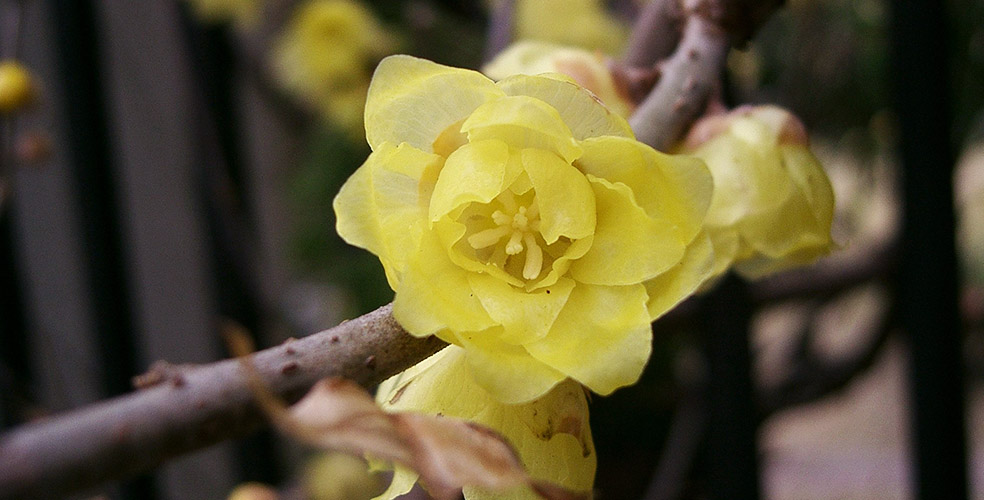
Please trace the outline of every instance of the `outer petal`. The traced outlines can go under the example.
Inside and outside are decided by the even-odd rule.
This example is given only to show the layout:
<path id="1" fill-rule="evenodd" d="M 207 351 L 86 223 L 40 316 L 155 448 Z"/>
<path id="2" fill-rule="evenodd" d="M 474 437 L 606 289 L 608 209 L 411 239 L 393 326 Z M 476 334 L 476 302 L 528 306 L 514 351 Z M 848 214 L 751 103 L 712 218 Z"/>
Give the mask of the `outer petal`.
<path id="1" fill-rule="evenodd" d="M 466 358 L 475 382 L 490 394 L 493 398 L 506 404 L 515 404 L 527 402 L 540 397 L 564 379 L 566 375 L 531 356 L 522 346 L 512 345 L 499 340 L 503 333 L 501 326 L 481 332 L 458 333 L 457 337 L 466 353 Z"/>
<path id="2" fill-rule="evenodd" d="M 589 491 L 593 483 L 596 461 L 588 419 L 588 405 L 581 385 L 568 379 L 540 398 L 520 405 L 507 405 L 497 401 L 473 381 L 463 349 L 452 346 L 429 358 L 422 369 L 420 364 L 382 384 L 376 398 L 385 409 L 396 411 L 414 411 L 468 419 L 496 430 L 512 444 L 530 474 L 535 478 L 550 481 L 575 491 Z M 468 500 L 503 498 L 495 494 L 465 489 Z M 509 499 L 539 498 L 529 492 L 510 494 Z"/>
<path id="3" fill-rule="evenodd" d="M 449 156 L 439 176 L 432 195 L 429 216 L 432 221 L 437 219 L 465 203 L 472 202 L 488 203 L 506 188 L 520 172 L 516 169 L 512 172 L 508 171 L 510 155 L 509 147 L 503 142 L 498 140 L 473 141 L 460 147 Z"/>
<path id="4" fill-rule="evenodd" d="M 522 344 L 536 340 L 546 335 L 564 306 L 575 284 L 573 280 L 562 278 L 552 286 L 540 289 L 534 292 L 527 292 L 520 288 L 516 288 L 493 276 L 475 273 L 469 275 L 469 283 L 485 309 L 494 321 L 503 325 L 505 333 L 499 338 L 504 342 L 512 344 Z"/>
<path id="5" fill-rule="evenodd" d="M 472 291 L 467 279 L 467 272 L 452 263 L 435 234 L 428 232 L 422 236 L 420 249 L 408 259 L 406 271 L 395 296 L 393 313 L 395 318 L 409 333 L 419 336 L 430 335 L 445 328 L 459 332 L 485 330 L 495 324 L 482 307 Z"/>
<path id="6" fill-rule="evenodd" d="M 576 139 L 583 140 L 591 137 L 606 136 L 619 136 L 629 138 L 634 138 L 631 128 L 624 118 L 612 112 L 589 91 L 573 83 L 552 78 L 521 75 L 516 75 L 496 83 L 507 95 L 524 95 L 539 99 L 549 104 L 558 111 Z"/>
<path id="7" fill-rule="evenodd" d="M 710 204 L 714 188 L 714 182 L 706 165 L 697 158 L 683 155 L 667 155 L 637 141 L 616 137 L 600 137 L 582 142 L 585 153 L 574 165 L 584 172 L 610 181 L 625 184 L 631 188 L 638 202 L 650 216 L 667 220 L 678 226 L 679 238 L 689 242 L 698 232 Z"/>
<path id="8" fill-rule="evenodd" d="M 537 149 L 523 149 L 522 154 L 523 165 L 536 191 L 541 222 L 541 233 L 548 244 L 555 242 L 561 235 L 576 240 L 594 233 L 596 220 L 595 196 L 589 183 L 582 173 L 552 153 Z"/>
<path id="9" fill-rule="evenodd" d="M 516 148 L 533 148 L 544 149 L 556 153 L 568 163 L 580 156 L 581 150 L 558 111 L 543 101 L 525 96 L 508 96 L 486 103 L 474 111 L 462 125 L 461 131 L 467 133 L 470 141 L 494 138 L 499 139 Z"/>
<path id="10" fill-rule="evenodd" d="M 715 260 L 714 248 L 708 235 L 702 231 L 688 247 L 682 260 L 675 266 L 656 277 L 644 283 L 649 297 L 647 307 L 651 320 L 655 320 L 697 291 L 705 281 L 713 276 Z"/>
<path id="11" fill-rule="evenodd" d="M 622 183 L 615 184 L 589 175 L 595 195 L 598 212 L 597 226 L 592 247 L 582 258 L 574 262 L 571 267 L 571 276 L 579 282 L 608 285 L 626 285 L 635 284 L 657 276 L 679 262 L 683 255 L 686 245 L 676 234 L 676 227 L 669 221 L 650 217 L 634 200 L 631 190 Z"/>
<path id="12" fill-rule="evenodd" d="M 526 345 L 527 351 L 537 359 L 572 377 L 599 394 L 606 395 L 618 388 L 637 382 L 651 351 L 651 326 L 646 305 L 648 297 L 644 285 L 612 287 L 577 284 L 549 334 L 543 339 Z"/>
<path id="13" fill-rule="evenodd" d="M 420 235 L 426 224 L 426 212 L 429 178 L 439 168 L 442 159 L 438 156 L 420 151 L 406 144 L 396 147 L 386 142 L 379 147 L 343 186 L 333 203 L 336 216 L 337 232 L 349 243 L 364 248 L 378 255 L 389 273 L 395 272 L 398 277 L 405 267 L 405 259 L 419 244 Z"/>
<path id="14" fill-rule="evenodd" d="M 386 57 L 377 68 L 369 88 L 365 111 L 366 137 L 373 150 L 384 142 L 407 142 L 421 150 L 431 152 L 433 143 L 445 129 L 466 117 L 483 103 L 503 95 L 490 79 L 477 72 L 440 65 L 426 60 L 404 55 Z"/>
<path id="15" fill-rule="evenodd" d="M 403 467 L 397 466 L 394 470 L 393 478 L 387 490 L 371 500 L 391 500 L 399 497 L 411 491 L 411 490 L 416 483 L 419 477 L 417 473 L 409 469 Z"/>

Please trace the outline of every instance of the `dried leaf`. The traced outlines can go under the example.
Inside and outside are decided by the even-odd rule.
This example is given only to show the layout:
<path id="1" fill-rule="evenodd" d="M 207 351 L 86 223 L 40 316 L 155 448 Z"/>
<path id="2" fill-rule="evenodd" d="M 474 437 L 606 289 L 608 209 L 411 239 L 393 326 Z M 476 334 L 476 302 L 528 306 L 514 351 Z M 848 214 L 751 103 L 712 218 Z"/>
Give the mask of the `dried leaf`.
<path id="1" fill-rule="evenodd" d="M 572 500 L 589 498 L 584 494 L 575 493 L 553 484 L 531 478 L 524 469 L 515 451 L 502 436 L 493 430 L 463 419 L 408 413 L 386 413 L 376 403 L 371 395 L 355 383 L 344 378 L 329 378 L 318 382 L 304 398 L 289 408 L 270 391 L 257 372 L 248 354 L 252 349 L 248 336 L 236 325 L 227 325 L 224 332 L 231 351 L 238 356 L 257 401 L 276 427 L 286 434 L 317 447 L 368 456 L 408 467 L 420 474 L 420 481 L 434 498 L 441 500 L 458 498 L 464 486 L 500 491 L 527 485 L 547 500 Z"/>
<path id="2" fill-rule="evenodd" d="M 525 471 L 515 452 L 502 436 L 490 429 L 463 419 L 407 413 L 385 413 L 363 389 L 351 381 L 339 378 L 321 380 L 300 402 L 289 409 L 291 423 L 281 429 L 314 445 L 325 448 L 365 454 L 378 459 L 399 463 L 416 471 L 431 495 L 438 499 L 456 499 L 464 485 L 500 491 L 528 484 L 545 498 L 555 500 L 585 498 L 555 485 L 531 479 Z"/>

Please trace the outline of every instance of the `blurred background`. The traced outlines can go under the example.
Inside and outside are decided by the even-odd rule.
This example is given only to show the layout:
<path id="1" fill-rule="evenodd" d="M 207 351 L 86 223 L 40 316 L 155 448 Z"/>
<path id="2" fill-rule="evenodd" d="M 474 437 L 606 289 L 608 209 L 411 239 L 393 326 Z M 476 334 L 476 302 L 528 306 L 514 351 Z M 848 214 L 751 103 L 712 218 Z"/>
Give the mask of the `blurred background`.
<path id="1" fill-rule="evenodd" d="M 511 35 L 575 45 L 618 58 L 644 1 L 234 0 L 0 0 L 0 362 L 0 430 L 130 391 L 132 379 L 157 360 L 198 364 L 227 357 L 216 326 L 230 318 L 250 331 L 261 348 L 330 327 L 393 300 L 377 258 L 343 243 L 335 233 L 331 201 L 340 186 L 368 155 L 360 116 L 372 68 L 386 54 L 405 53 L 476 70 L 487 58 L 505 8 L 510 9 Z M 803 120 L 837 193 L 836 254 L 813 267 L 748 284 L 729 278 L 716 292 L 685 304 L 655 324 L 654 354 L 641 383 L 592 402 L 592 426 L 599 455 L 597 499 L 718 498 L 731 487 L 735 498 L 811 499 L 984 498 L 984 1 L 892 2 L 876 0 L 789 0 L 746 47 L 730 53 L 723 93 L 728 104 L 773 103 L 789 108 Z M 356 493 L 332 493 L 333 484 L 369 481 L 358 469 L 266 433 L 223 444 L 90 494 L 123 499 L 225 498 L 242 482 L 260 481 L 294 498 L 350 498 Z M 919 202 L 932 179 L 944 179 L 946 190 Z M 26 70 L 29 91 L 3 97 L 21 78 Z M 942 288 L 920 285 L 920 269 Z"/>

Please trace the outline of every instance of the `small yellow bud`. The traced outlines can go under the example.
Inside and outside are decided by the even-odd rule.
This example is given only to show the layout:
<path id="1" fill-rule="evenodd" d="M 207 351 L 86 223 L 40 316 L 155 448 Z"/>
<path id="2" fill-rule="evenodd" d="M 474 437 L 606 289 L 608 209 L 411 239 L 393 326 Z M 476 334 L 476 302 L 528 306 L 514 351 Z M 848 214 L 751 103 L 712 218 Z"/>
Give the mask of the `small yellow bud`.
<path id="1" fill-rule="evenodd" d="M 632 112 L 635 106 L 625 91 L 614 79 L 607 63 L 606 57 L 599 52 L 535 41 L 521 41 L 505 49 L 481 70 L 493 80 L 500 80 L 516 74 L 535 75 L 546 73 L 559 73 L 570 77 L 579 85 L 595 94 L 610 110 L 623 117 L 627 118 Z"/>
<path id="2" fill-rule="evenodd" d="M 275 489 L 263 484 L 255 482 L 244 483 L 236 487 L 228 496 L 227 500 L 278 500 L 279 496 Z"/>
<path id="3" fill-rule="evenodd" d="M 789 112 L 774 106 L 745 106 L 726 114 L 703 119 L 693 127 L 683 145 L 683 151 L 706 161 L 714 179 L 714 194 L 704 223 L 715 249 L 715 275 L 721 274 L 733 265 L 740 274 L 752 278 L 810 263 L 831 251 L 834 246 L 830 234 L 833 214 L 834 196 L 827 175 L 808 147 L 808 140 L 803 124 Z"/>
<path id="4" fill-rule="evenodd" d="M 36 90 L 29 71 L 19 62 L 10 60 L 0 62 L 0 112 L 5 114 L 18 111 L 31 104 L 36 96 Z"/>

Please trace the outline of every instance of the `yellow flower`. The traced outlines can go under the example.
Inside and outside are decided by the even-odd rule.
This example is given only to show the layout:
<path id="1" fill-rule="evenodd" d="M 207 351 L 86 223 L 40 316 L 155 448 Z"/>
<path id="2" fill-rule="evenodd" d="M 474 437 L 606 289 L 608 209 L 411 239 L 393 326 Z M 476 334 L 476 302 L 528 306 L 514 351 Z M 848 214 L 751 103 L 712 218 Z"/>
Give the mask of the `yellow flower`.
<path id="1" fill-rule="evenodd" d="M 231 22 L 243 25 L 249 25 L 257 21 L 262 6 L 259 0 L 187 0 L 196 18 L 203 23 L 222 23 Z"/>
<path id="2" fill-rule="evenodd" d="M 637 380 L 650 354 L 650 322 L 694 291 L 708 275 L 712 249 L 700 226 L 713 189 L 708 169 L 697 159 L 663 154 L 635 140 L 625 120 L 606 109 L 591 94 L 567 79 L 517 75 L 495 83 L 477 72 L 452 68 L 407 56 L 392 56 L 382 61 L 373 78 L 365 110 L 366 134 L 373 153 L 343 186 L 334 203 L 339 235 L 379 256 L 395 294 L 394 316 L 407 331 L 416 336 L 434 335 L 463 349 L 475 382 L 504 404 L 535 400 L 568 376 L 603 395 Z"/>
<path id="3" fill-rule="evenodd" d="M 535 75 L 545 73 L 560 73 L 573 78 L 576 83 L 594 93 L 610 110 L 623 117 L 629 117 L 635 106 L 626 94 L 621 91 L 612 76 L 604 56 L 600 53 L 543 42 L 531 41 L 522 41 L 512 45 L 499 54 L 483 68 L 483 72 L 496 81 L 516 74 Z"/>
<path id="4" fill-rule="evenodd" d="M 30 72 L 18 61 L 10 60 L 0 61 L 0 113 L 10 113 L 20 110 L 31 103 L 35 99 L 36 93 Z"/>
<path id="5" fill-rule="evenodd" d="M 604 2 L 597 0 L 517 0 L 515 8 L 515 36 L 517 40 L 531 39 L 575 46 L 617 55 L 622 49 L 629 33 L 626 27 L 606 11 Z"/>
<path id="6" fill-rule="evenodd" d="M 494 429 L 505 437 L 516 451 L 531 477 L 559 485 L 573 491 L 586 492 L 592 489 L 597 461 L 588 420 L 588 406 L 585 394 L 580 385 L 569 379 L 536 400 L 518 405 L 508 405 L 498 402 L 472 380 L 464 350 L 451 346 L 403 373 L 383 382 L 377 394 L 377 401 L 388 411 L 409 411 L 463 418 Z M 465 497 L 469 500 L 498 499 L 507 498 L 512 500 L 541 498 L 527 488 L 509 492 L 488 492 L 465 487 Z M 417 473 L 399 467 L 388 490 L 378 498 L 394 498 L 407 492 L 417 480 Z"/>
<path id="7" fill-rule="evenodd" d="M 703 159 L 711 170 L 715 184 L 714 195 L 704 224 L 713 242 L 716 259 L 714 274 L 719 275 L 732 265 L 744 276 L 752 278 L 810 263 L 832 250 L 831 227 L 835 199 L 827 175 L 807 146 L 807 137 L 802 124 L 789 112 L 774 106 L 740 107 L 728 114 L 706 118 L 694 126 L 684 146 L 684 151 Z"/>
<path id="8" fill-rule="evenodd" d="M 392 49 L 393 42 L 370 11 L 360 3 L 348 0 L 312 0 L 299 6 L 273 48 L 273 61 L 276 74 L 282 85 L 343 129 L 358 136 L 362 130 L 362 114 L 372 66 Z"/>

